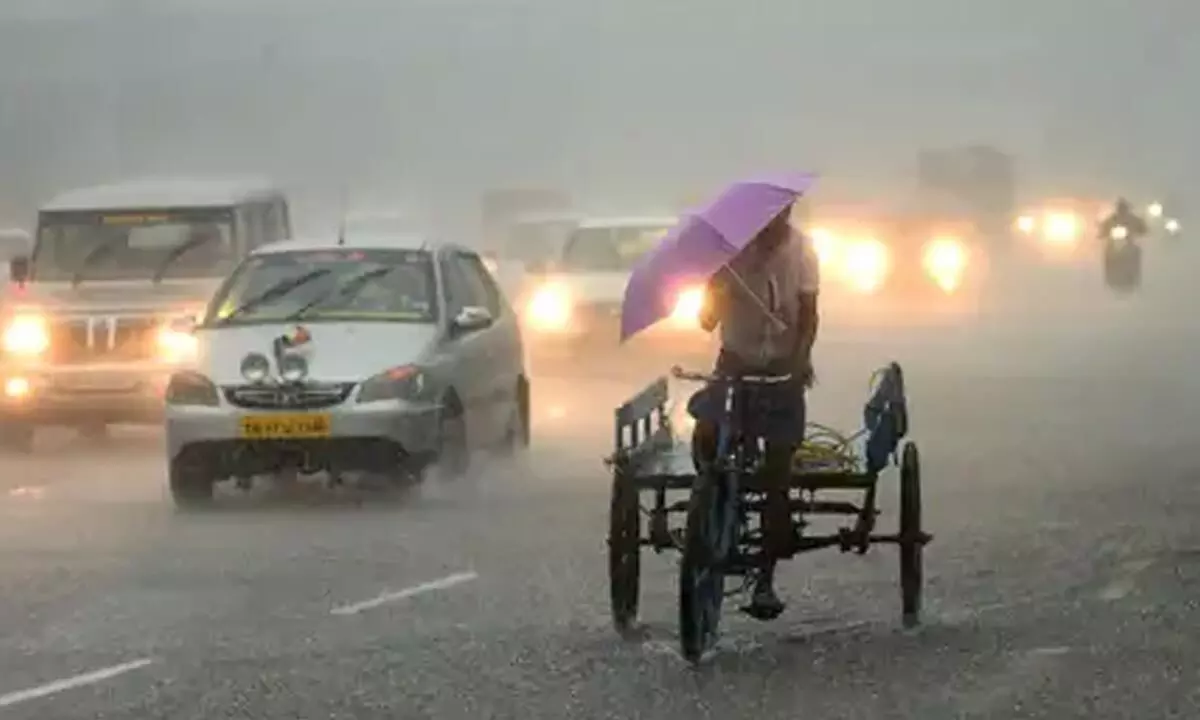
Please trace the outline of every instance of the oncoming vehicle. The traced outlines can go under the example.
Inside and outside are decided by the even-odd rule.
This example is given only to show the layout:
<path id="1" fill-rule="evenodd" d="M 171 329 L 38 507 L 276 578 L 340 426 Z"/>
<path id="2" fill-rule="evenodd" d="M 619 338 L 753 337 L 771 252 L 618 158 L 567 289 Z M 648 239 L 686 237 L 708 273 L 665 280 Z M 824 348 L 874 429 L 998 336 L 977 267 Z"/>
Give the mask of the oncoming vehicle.
<path id="1" fill-rule="evenodd" d="M 547 244 L 551 247 L 545 261 L 532 267 L 522 295 L 523 321 L 535 351 L 564 350 L 573 355 L 591 349 L 604 350 L 616 348 L 619 337 L 619 315 L 625 288 L 633 267 L 643 255 L 656 246 L 677 221 L 672 217 L 620 217 L 616 218 L 591 218 L 565 223 L 552 219 L 553 227 L 546 228 L 548 235 Z M 703 288 L 697 287 L 680 290 L 671 322 L 649 333 L 648 340 L 678 348 L 707 341 L 707 336 L 699 330 L 698 316 L 703 302 Z"/>
<path id="2" fill-rule="evenodd" d="M 978 251 L 981 245 L 974 227 L 967 221 L 926 217 L 918 213 L 876 214 L 868 210 L 834 211 L 826 208 L 808 231 L 821 262 L 824 292 L 844 293 L 858 299 L 834 303 L 831 311 L 872 317 L 879 313 L 900 313 L 913 322 L 959 313 L 970 306 L 977 294 L 984 269 L 983 259 Z"/>
<path id="3" fill-rule="evenodd" d="M 198 351 L 197 364 L 172 375 L 166 394 L 166 430 L 170 488 L 179 506 L 206 504 L 217 482 L 230 479 L 247 488 L 256 475 L 328 472 L 335 483 L 347 472 L 372 472 L 400 485 L 417 481 L 435 464 L 449 477 L 466 472 L 472 450 L 486 446 L 512 452 L 529 444 L 529 381 L 524 368 L 519 326 L 504 297 L 474 251 L 454 245 L 432 245 L 418 237 L 356 237 L 340 242 L 293 240 L 260 249 L 240 264 L 223 284 L 193 331 Z"/>
<path id="4" fill-rule="evenodd" d="M 173 321 L 202 307 L 225 275 L 246 252 L 290 234 L 289 206 L 284 193 L 267 181 L 243 179 L 160 180 L 150 179 L 76 190 L 52 200 L 40 210 L 33 254 L 10 261 L 11 280 L 3 306 L 0 363 L 4 392 L 0 410 L 0 442 L 10 449 L 30 450 L 37 425 L 75 426 L 90 437 L 102 437 L 109 423 L 160 423 L 163 392 L 172 370 L 195 359 L 192 337 L 173 329 Z"/>

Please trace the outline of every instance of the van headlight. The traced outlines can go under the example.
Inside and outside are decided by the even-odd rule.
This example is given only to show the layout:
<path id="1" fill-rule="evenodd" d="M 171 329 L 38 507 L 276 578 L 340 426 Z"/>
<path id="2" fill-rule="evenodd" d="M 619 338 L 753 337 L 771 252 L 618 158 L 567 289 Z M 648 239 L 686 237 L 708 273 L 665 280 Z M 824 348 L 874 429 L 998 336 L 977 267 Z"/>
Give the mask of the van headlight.
<path id="1" fill-rule="evenodd" d="M 671 320 L 676 324 L 687 327 L 698 327 L 705 300 L 704 287 L 689 287 L 678 294 L 671 315 Z"/>
<path id="2" fill-rule="evenodd" d="M 967 262 L 967 253 L 961 241 L 952 237 L 938 237 L 929 242 L 925 247 L 923 255 L 923 263 L 928 274 L 945 293 L 952 293 L 960 286 Z"/>
<path id="3" fill-rule="evenodd" d="M 198 350 L 198 338 L 193 334 L 168 325 L 159 329 L 156 339 L 158 354 L 162 361 L 174 363 L 182 363 L 190 361 L 196 358 Z"/>
<path id="4" fill-rule="evenodd" d="M 20 315 L 13 318 L 4 330 L 3 339 L 3 347 L 5 352 L 12 355 L 28 357 L 38 357 L 49 348 L 49 334 L 46 321 L 41 316 L 31 315 Z"/>
<path id="5" fill-rule="evenodd" d="M 533 294 L 526 308 L 525 318 L 534 329 L 552 331 L 565 329 L 569 326 L 572 314 L 572 300 L 566 289 L 558 285 L 544 285 Z"/>

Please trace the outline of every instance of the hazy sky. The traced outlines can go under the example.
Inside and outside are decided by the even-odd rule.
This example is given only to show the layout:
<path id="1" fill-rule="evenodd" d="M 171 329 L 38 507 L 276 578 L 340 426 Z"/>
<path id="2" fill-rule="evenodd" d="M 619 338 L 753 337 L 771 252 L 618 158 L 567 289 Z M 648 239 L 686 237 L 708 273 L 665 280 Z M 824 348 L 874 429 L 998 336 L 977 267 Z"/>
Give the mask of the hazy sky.
<path id="1" fill-rule="evenodd" d="M 1029 190 L 1200 189 L 1200 174 L 1193 169 L 1200 101 L 1194 78 L 1200 67 L 1200 4 L 1186 0 L 1012 0 L 843 0 L 839 2 L 670 0 L 448 0 L 428 1 L 294 0 L 4 0 L 0 5 L 0 87 L 7 88 L 0 110 L 0 159 L 21 167 L 50 152 L 44 184 L 65 184 L 111 170 L 259 169 L 319 188 L 335 182 L 391 193 L 401 188 L 473 190 L 504 182 L 554 183 L 621 204 L 652 197 L 664 203 L 735 174 L 775 166 L 822 170 L 828 186 L 883 193 L 905 181 L 919 146 L 987 141 L 1018 153 Z M 90 21 L 4 19 L 3 15 L 85 17 Z M 1124 98 L 1112 89 L 1121 83 L 1131 88 Z"/>

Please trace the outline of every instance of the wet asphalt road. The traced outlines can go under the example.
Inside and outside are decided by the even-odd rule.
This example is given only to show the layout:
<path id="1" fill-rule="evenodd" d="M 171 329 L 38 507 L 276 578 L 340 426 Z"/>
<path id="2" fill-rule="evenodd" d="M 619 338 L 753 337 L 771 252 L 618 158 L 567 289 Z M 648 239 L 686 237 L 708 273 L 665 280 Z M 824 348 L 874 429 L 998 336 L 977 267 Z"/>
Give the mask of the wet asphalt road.
<path id="1" fill-rule="evenodd" d="M 480 460 L 478 477 L 388 500 L 353 490 L 332 494 L 314 488 L 230 498 L 219 513 L 177 516 L 165 496 L 161 438 L 155 431 L 127 430 L 99 449 L 67 436 L 47 438 L 34 459 L 3 459 L 0 491 L 0 717 L 9 718 L 708 718 L 1195 718 L 1200 710 L 1200 495 L 1200 458 L 1193 446 L 1200 429 L 1200 329 L 1177 291 L 1173 312 L 1164 292 L 1123 303 L 1103 299 L 1092 283 L 1065 274 L 1035 313 L 981 321 L 955 332 L 889 332 L 869 338 L 827 323 L 811 415 L 851 427 L 871 368 L 893 355 L 906 365 L 915 433 L 925 460 L 926 524 L 937 537 L 926 553 L 926 623 L 915 631 L 900 631 L 896 556 L 886 547 L 864 557 L 818 554 L 793 562 L 780 575 L 791 607 L 781 620 L 762 625 L 729 613 L 720 651 L 703 669 L 691 670 L 675 655 L 674 557 L 643 560 L 643 640 L 623 642 L 609 627 L 604 547 L 609 485 L 599 458 L 607 450 L 609 406 L 632 386 L 612 378 L 583 387 L 558 379 L 539 382 L 538 448 L 522 461 L 500 467 Z M 885 511 L 894 508 L 895 485 L 884 484 Z"/>

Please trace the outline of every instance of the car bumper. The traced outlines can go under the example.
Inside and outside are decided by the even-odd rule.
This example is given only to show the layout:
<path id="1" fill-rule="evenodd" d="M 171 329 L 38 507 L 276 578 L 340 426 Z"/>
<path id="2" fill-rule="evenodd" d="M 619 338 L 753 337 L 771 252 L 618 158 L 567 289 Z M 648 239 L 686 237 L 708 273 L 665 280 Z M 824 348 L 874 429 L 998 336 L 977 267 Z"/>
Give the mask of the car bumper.
<path id="1" fill-rule="evenodd" d="M 440 409 L 438 405 L 385 401 L 359 404 L 350 402 L 328 409 L 295 412 L 246 410 L 223 404 L 217 407 L 169 406 L 166 410 L 166 443 L 169 461 L 181 460 L 205 464 L 214 477 L 249 476 L 273 471 L 284 465 L 292 465 L 308 471 L 355 471 L 389 470 L 403 464 L 425 465 L 436 456 Z M 249 438 L 242 435 L 242 418 L 284 415 L 328 415 L 329 434 L 318 438 Z"/>
<path id="2" fill-rule="evenodd" d="M 157 424 L 162 421 L 164 409 L 163 394 L 171 373 L 176 369 L 172 366 L 140 364 L 80 366 L 76 367 L 42 367 L 30 365 L 8 364 L 0 368 L 3 394 L 0 410 L 5 420 L 50 425 L 74 425 L 90 423 L 114 423 Z"/>

